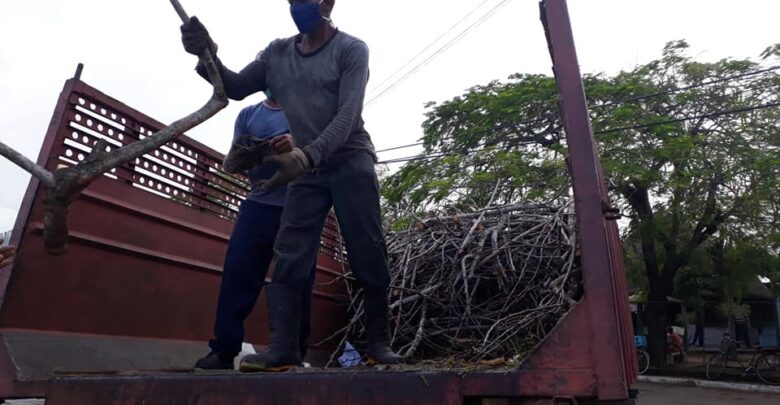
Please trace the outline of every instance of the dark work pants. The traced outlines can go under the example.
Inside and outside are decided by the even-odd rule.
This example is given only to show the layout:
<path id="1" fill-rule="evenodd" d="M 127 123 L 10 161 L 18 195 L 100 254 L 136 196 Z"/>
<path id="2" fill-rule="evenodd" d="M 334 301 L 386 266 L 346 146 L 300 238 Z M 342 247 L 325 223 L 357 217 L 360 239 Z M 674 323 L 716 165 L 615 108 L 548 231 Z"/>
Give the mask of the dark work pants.
<path id="1" fill-rule="evenodd" d="M 704 326 L 700 324 L 696 324 L 695 329 L 695 333 L 693 339 L 691 343 L 692 346 L 704 346 Z"/>
<path id="2" fill-rule="evenodd" d="M 245 333 L 244 322 L 254 307 L 265 281 L 266 275 L 273 257 L 273 246 L 279 227 L 283 208 L 264 204 L 246 199 L 242 204 L 229 242 L 224 264 L 214 331 L 215 339 L 210 341 L 209 346 L 213 351 L 233 356 L 240 352 Z M 301 349 L 305 352 L 305 342 L 310 332 L 311 299 L 316 267 L 316 261 L 309 264 L 305 272 L 305 282 L 300 284 L 305 290 L 301 295 Z"/>
<path id="3" fill-rule="evenodd" d="M 374 168 L 374 158 L 367 152 L 357 152 L 332 169 L 308 174 L 297 179 L 289 186 L 281 226 L 275 247 L 277 261 L 271 282 L 296 286 L 305 286 L 308 281 L 309 270 L 314 262 L 320 245 L 320 235 L 328 212 L 334 208 L 346 247 L 351 271 L 361 286 L 365 288 L 384 291 L 389 284 L 387 256 L 380 209 L 378 180 Z"/>

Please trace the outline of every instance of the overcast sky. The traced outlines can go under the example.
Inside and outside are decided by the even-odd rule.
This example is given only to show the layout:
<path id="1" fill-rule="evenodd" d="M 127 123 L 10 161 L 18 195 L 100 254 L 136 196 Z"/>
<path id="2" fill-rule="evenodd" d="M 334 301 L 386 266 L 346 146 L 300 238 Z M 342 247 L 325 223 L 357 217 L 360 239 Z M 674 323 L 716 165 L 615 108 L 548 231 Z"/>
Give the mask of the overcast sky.
<path id="1" fill-rule="evenodd" d="M 211 87 L 192 72 L 196 59 L 181 49 L 178 18 L 167 0 L 0 0 L 0 139 L 35 159 L 63 82 L 72 75 L 78 62 L 86 64 L 82 80 L 162 122 L 169 122 L 197 109 L 210 95 Z M 767 46 L 780 41 L 777 18 L 780 14 L 779 0 L 569 0 L 582 71 L 615 73 L 657 57 L 663 45 L 670 40 L 687 39 L 702 60 L 755 57 Z M 514 72 L 550 74 L 550 62 L 535 0 L 509 0 L 497 13 L 407 80 L 366 108 L 364 119 L 378 149 L 414 142 L 420 138 L 425 102 L 454 98 L 470 86 L 508 77 Z M 333 21 L 342 30 L 366 40 L 371 50 L 371 78 L 368 99 L 379 93 L 375 87 L 481 3 L 485 3 L 429 50 L 419 62 L 504 0 L 337 0 Z M 220 47 L 219 55 L 227 66 L 239 70 L 273 39 L 296 33 L 285 0 L 180 0 L 187 11 L 203 21 Z M 29 176 L 0 157 L 0 231 L 12 228 Z M 242 107 L 262 100 L 259 95 L 231 105 L 188 135 L 223 152 L 228 149 L 235 116 Z M 413 155 L 414 148 L 381 155 L 385 158 Z"/>

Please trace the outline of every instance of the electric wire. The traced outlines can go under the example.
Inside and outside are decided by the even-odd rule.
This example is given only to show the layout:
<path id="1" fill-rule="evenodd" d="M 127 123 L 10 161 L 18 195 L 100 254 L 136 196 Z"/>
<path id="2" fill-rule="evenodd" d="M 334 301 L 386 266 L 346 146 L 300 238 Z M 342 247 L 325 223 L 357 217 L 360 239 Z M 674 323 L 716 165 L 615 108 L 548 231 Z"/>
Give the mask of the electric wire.
<path id="1" fill-rule="evenodd" d="M 436 58 L 454 45 L 491 17 L 502 7 L 508 4 L 512 0 L 501 0 L 498 4 L 452 39 L 446 43 L 432 54 L 418 64 L 408 72 L 392 83 L 378 94 L 364 103 L 364 108 L 368 107 L 377 100 L 394 89 L 399 85 L 407 80 Z"/>

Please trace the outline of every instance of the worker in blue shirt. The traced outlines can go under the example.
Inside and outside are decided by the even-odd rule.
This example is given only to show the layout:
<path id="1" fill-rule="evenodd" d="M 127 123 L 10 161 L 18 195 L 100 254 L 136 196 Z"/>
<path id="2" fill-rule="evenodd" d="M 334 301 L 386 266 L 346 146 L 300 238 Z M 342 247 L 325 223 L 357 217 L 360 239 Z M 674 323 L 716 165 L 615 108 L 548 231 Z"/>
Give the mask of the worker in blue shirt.
<path id="1" fill-rule="evenodd" d="M 283 111 L 268 91 L 268 98 L 261 103 L 247 107 L 241 111 L 236 121 L 232 146 L 223 164 L 223 169 L 230 173 L 248 173 L 251 189 L 240 209 L 228 246 L 220 289 L 214 332 L 215 338 L 209 342 L 211 352 L 196 362 L 195 369 L 233 369 L 234 359 L 240 351 L 244 337 L 244 322 L 256 303 L 274 254 L 273 248 L 285 202 L 286 186 L 266 191 L 257 186 L 261 181 L 269 179 L 275 172 L 275 167 L 258 163 L 269 154 L 288 153 L 295 147 Z M 309 290 L 300 294 L 302 311 L 299 340 L 301 356 L 305 355 L 307 348 L 306 343 L 310 330 L 311 293 L 316 267 L 316 263 L 310 272 Z"/>

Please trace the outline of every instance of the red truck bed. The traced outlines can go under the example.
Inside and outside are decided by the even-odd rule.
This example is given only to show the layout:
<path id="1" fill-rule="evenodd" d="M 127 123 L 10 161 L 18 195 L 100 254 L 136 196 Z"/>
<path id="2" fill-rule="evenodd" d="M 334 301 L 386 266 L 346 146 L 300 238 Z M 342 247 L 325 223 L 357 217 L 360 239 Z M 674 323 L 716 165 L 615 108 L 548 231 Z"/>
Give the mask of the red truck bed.
<path id="1" fill-rule="evenodd" d="M 42 237 L 43 190 L 35 179 L 30 182 L 11 240 L 19 249 L 14 266 L 0 273 L 0 397 L 46 397 L 51 404 L 220 403 L 251 404 L 479 404 L 485 398 L 503 398 L 515 405 L 539 398 L 561 402 L 629 404 L 636 366 L 620 240 L 615 222 L 609 218 L 609 204 L 590 124 L 565 0 L 543 0 L 540 7 L 558 83 L 568 145 L 581 249 L 585 295 L 517 368 L 493 371 L 425 370 L 314 370 L 272 375 L 202 374 L 183 372 L 205 349 L 211 334 L 222 261 L 233 219 L 244 192 L 243 180 L 220 172 L 221 154 L 185 136 L 136 161 L 128 163 L 90 186 L 73 206 L 70 215 L 70 249 L 64 256 L 50 256 L 44 252 Z M 81 161 L 98 138 L 108 139 L 115 148 L 158 131 L 163 125 L 74 78 L 65 83 L 37 162 L 51 170 Z M 319 256 L 312 342 L 327 337 L 346 324 L 345 286 L 339 279 L 346 265 L 336 223 L 329 219 Z M 267 340 L 262 300 L 248 320 L 247 340 L 260 345 Z M 314 357 L 328 355 L 334 347 L 320 347 Z"/>

